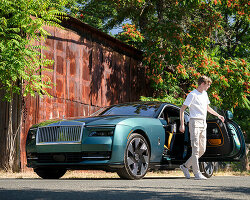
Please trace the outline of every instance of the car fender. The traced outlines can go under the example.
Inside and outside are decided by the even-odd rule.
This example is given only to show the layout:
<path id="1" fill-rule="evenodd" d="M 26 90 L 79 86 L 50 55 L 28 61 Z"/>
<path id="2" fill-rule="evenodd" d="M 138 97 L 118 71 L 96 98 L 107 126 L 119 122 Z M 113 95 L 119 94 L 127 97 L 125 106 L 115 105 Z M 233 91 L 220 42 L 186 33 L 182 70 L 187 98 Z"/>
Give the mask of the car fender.
<path id="1" fill-rule="evenodd" d="M 150 148 L 151 153 L 150 162 L 160 162 L 162 158 L 162 154 L 164 146 L 165 136 L 165 131 L 160 120 L 152 118 L 134 118 L 132 119 L 126 119 L 117 124 L 115 130 L 113 141 L 112 150 L 112 157 L 110 161 L 111 162 L 123 162 L 124 160 L 124 153 L 126 149 L 127 142 L 131 134 L 136 133 L 142 134 L 149 142 Z"/>

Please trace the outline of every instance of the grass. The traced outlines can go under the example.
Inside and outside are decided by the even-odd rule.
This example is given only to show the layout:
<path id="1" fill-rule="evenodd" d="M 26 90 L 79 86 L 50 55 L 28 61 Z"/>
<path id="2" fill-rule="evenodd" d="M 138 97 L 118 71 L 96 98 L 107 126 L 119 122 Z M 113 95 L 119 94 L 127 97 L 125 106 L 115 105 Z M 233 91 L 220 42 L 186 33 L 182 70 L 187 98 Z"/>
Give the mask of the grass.
<path id="1" fill-rule="evenodd" d="M 65 179 L 96 179 L 101 178 L 99 179 L 112 178 L 119 178 L 119 176 L 115 173 L 109 173 L 102 171 L 87 171 L 76 170 L 72 171 L 68 171 L 63 177 Z M 14 179 L 38 179 L 39 177 L 33 171 L 29 171 L 16 173 L 1 171 L 0 172 L 0 178 L 7 179 L 7 178 Z M 166 171 L 148 172 L 146 176 L 147 177 L 183 177 L 183 173 L 179 170 L 174 170 L 170 171 Z M 223 171 L 214 173 L 214 176 L 250 176 L 250 172 L 240 172 L 230 171 L 222 172 Z"/>

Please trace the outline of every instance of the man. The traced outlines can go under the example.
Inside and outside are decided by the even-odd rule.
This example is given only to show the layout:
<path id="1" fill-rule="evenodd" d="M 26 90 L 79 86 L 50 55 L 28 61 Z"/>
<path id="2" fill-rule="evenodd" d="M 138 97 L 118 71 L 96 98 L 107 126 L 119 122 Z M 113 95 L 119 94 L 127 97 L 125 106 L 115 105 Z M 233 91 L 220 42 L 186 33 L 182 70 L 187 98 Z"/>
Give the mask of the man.
<path id="1" fill-rule="evenodd" d="M 210 78 L 205 76 L 201 76 L 198 80 L 198 88 L 189 93 L 180 110 L 180 132 L 185 132 L 184 117 L 184 112 L 187 107 L 189 107 L 190 117 L 189 124 L 189 128 L 192 150 L 192 155 L 184 164 L 180 165 L 180 168 L 183 172 L 186 178 L 190 179 L 189 169 L 191 166 L 196 180 L 203 180 L 208 179 L 203 176 L 199 169 L 198 159 L 205 153 L 206 147 L 206 130 L 207 126 L 206 121 L 207 111 L 216 116 L 224 123 L 224 117 L 220 115 L 209 106 L 210 102 L 206 91 L 207 91 L 210 86 L 212 82 Z"/>

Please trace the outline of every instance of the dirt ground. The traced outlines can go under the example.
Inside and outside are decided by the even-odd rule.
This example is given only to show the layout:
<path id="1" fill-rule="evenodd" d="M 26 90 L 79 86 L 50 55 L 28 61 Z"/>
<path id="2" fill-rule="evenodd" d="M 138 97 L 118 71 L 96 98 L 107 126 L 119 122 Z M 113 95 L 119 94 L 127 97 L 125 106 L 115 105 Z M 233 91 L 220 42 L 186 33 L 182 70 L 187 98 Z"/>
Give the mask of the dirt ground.
<path id="1" fill-rule="evenodd" d="M 74 171 L 69 171 L 62 177 L 63 179 L 82 178 L 119 178 L 119 176 L 115 173 L 109 173 L 102 171 L 90 171 L 76 170 L 72 170 Z M 0 171 L 0 178 L 12 178 L 16 179 L 35 178 L 33 179 L 40 178 L 33 171 L 14 173 L 10 172 Z M 173 170 L 171 171 L 148 172 L 146 176 L 147 177 L 182 177 L 183 173 L 179 170 Z M 218 172 L 214 173 L 214 176 L 250 176 L 250 172 L 240 172 L 228 171 L 226 172 Z"/>

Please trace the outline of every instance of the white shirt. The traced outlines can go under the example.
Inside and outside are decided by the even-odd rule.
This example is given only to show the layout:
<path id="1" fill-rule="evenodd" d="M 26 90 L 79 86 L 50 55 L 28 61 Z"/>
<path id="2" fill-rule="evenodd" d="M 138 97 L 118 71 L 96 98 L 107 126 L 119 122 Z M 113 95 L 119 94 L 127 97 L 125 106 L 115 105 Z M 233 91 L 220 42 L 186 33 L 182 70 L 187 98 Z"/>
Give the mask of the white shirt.
<path id="1" fill-rule="evenodd" d="M 207 105 L 211 103 L 210 102 L 206 91 L 204 91 L 201 93 L 197 90 L 196 89 L 189 93 L 186 99 L 183 104 L 189 107 L 190 117 L 191 118 L 202 119 L 206 120 L 207 112 Z"/>

